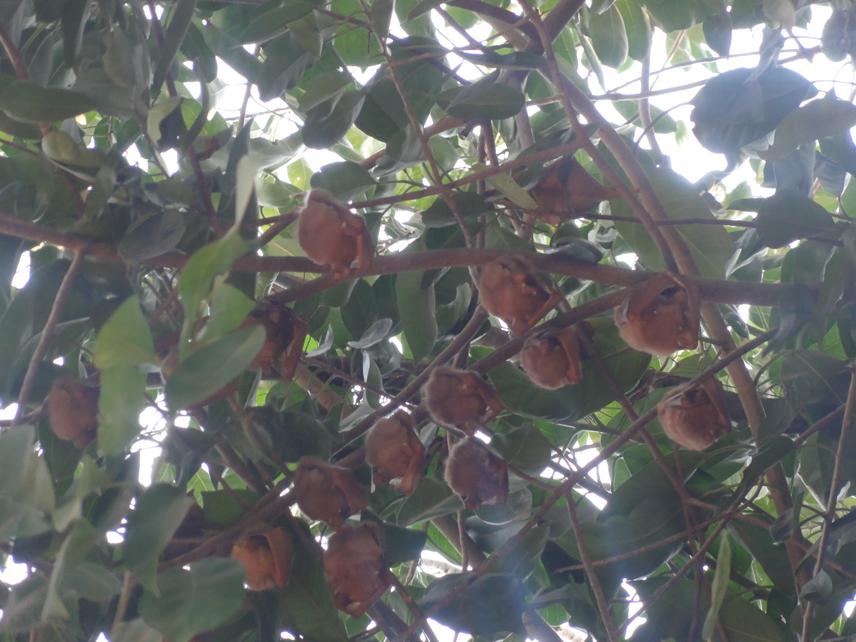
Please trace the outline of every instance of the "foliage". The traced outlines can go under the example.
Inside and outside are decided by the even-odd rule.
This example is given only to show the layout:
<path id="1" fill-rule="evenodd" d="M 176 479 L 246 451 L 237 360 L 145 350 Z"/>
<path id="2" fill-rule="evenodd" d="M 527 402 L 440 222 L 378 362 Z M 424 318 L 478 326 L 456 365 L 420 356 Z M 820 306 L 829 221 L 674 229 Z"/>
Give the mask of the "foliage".
<path id="1" fill-rule="evenodd" d="M 856 157 L 854 92 L 825 72 L 838 61 L 840 82 L 856 54 L 856 4 L 851 0 L 495 0 L 268 0 L 8 0 L 0 4 L 0 380 L 1 404 L 17 414 L 0 426 L 0 560 L 8 569 L 0 594 L 2 640 L 218 641 L 435 639 L 427 618 L 481 641 L 532 639 L 778 641 L 854 638 L 856 626 L 843 607 L 856 591 L 853 525 L 856 441 L 852 428 L 856 347 Z M 304 195 L 314 188 L 329 191 L 341 222 L 340 252 L 363 240 L 376 249 L 371 259 L 326 267 L 306 258 L 298 228 Z M 662 331 L 699 307 L 704 330 L 696 348 L 653 357 L 627 346 L 613 323 L 613 311 Z M 704 451 L 686 451 L 666 438 L 656 408 L 662 398 L 718 428 Z M 558 390 L 538 387 L 520 366 L 519 352 L 533 336 L 563 369 Z M 420 391 L 429 374 L 443 364 L 472 369 L 475 377 L 453 375 L 443 395 L 459 399 L 441 420 Z M 405 452 L 373 446 L 374 472 L 365 461 L 364 436 L 378 419 L 394 414 Z M 480 431 L 464 469 L 444 472 L 449 451 L 463 431 Z M 495 258 L 500 270 L 490 316 L 480 305 L 479 270 Z M 713 375 L 715 403 L 671 393 Z M 254 564 L 265 590 L 249 590 L 241 565 Z M 651 294 L 624 298 L 641 281 L 666 284 Z M 550 331 L 573 323 L 577 330 L 552 343 Z M 645 270 L 678 274 L 655 282 Z M 229 554 L 242 535 L 242 558 Z"/>

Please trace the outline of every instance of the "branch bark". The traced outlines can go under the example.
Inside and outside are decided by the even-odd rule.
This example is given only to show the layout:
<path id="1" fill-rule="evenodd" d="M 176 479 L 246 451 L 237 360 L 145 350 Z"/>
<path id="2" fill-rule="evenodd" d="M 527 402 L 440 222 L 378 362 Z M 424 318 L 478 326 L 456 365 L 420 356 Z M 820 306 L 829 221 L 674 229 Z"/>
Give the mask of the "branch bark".
<path id="1" fill-rule="evenodd" d="M 84 250 L 78 250 L 75 255 L 60 285 L 36 347 L 30 360 L 19 392 L 15 423 L 19 421 L 24 414 L 25 409 L 39 366 L 45 355 L 62 312 L 71 290 L 74 281 L 82 266 L 85 255 Z"/>

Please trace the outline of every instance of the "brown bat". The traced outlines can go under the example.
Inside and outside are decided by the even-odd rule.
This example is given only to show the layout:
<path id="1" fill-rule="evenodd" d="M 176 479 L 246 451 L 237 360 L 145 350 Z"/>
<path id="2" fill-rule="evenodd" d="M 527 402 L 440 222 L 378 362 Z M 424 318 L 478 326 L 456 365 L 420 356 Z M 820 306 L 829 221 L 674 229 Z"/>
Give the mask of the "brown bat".
<path id="1" fill-rule="evenodd" d="M 633 348 L 658 356 L 667 356 L 680 349 L 694 349 L 698 343 L 700 319 L 700 302 L 698 290 L 694 285 L 684 283 L 672 274 L 664 273 L 651 278 L 633 289 L 623 302 L 615 311 L 615 322 L 624 341 Z"/>
<path id="2" fill-rule="evenodd" d="M 406 495 L 410 495 L 415 489 L 421 479 L 425 463 L 425 449 L 414 429 L 409 415 L 402 411 L 398 411 L 392 416 L 378 420 L 369 431 L 365 441 L 366 461 L 373 469 L 373 479 L 376 485 L 389 484 Z"/>
<path id="3" fill-rule="evenodd" d="M 308 258 L 318 265 L 329 267 L 332 278 L 340 280 L 359 270 L 365 270 L 370 266 L 374 250 L 374 244 L 366 226 L 364 219 L 354 214 L 324 189 L 314 189 L 307 194 L 304 206 L 300 212 L 298 228 L 298 242 Z"/>
<path id="4" fill-rule="evenodd" d="M 431 417 L 438 424 L 449 427 L 455 427 L 469 434 L 473 434 L 480 425 L 496 416 L 502 409 L 502 404 L 495 390 L 478 373 L 449 367 L 439 367 L 433 370 L 428 380 L 423 387 L 422 392 L 425 403 Z"/>

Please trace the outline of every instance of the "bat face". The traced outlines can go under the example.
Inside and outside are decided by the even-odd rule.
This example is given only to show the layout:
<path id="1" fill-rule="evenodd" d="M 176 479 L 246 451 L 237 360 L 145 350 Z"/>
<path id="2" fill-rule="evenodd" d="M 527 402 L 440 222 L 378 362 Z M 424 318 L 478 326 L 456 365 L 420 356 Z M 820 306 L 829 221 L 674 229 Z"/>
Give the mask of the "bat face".
<path id="1" fill-rule="evenodd" d="M 383 549 L 380 529 L 374 523 L 364 522 L 357 525 L 347 525 L 330 537 L 323 559 L 325 577 L 333 595 L 334 605 L 339 609 L 355 616 L 362 615 L 384 592 L 388 586 L 388 573 L 383 558 Z"/>
<path id="2" fill-rule="evenodd" d="M 439 367 L 434 370 L 423 388 L 424 401 L 432 418 L 438 424 L 449 427 L 455 427 L 469 434 L 473 434 L 478 426 L 489 420 L 501 411 L 502 405 L 494 389 L 475 372 L 446 367 Z"/>
<path id="3" fill-rule="evenodd" d="M 615 311 L 615 322 L 624 341 L 633 348 L 658 356 L 667 356 L 681 349 L 693 349 L 697 346 L 700 321 L 700 304 L 697 288 L 677 282 L 671 275 L 663 274 L 652 278 L 634 289 Z"/>
<path id="4" fill-rule="evenodd" d="M 521 353 L 521 366 L 534 384 L 544 389 L 555 390 L 568 385 L 579 383 L 582 379 L 580 345 L 576 330 L 573 325 L 541 336 L 534 335 L 526 341 Z"/>
<path id="5" fill-rule="evenodd" d="M 724 409 L 722 398 L 722 388 L 718 381 L 711 377 L 703 381 L 700 385 L 685 391 L 680 391 L 664 397 L 657 406 L 658 417 L 665 433 L 672 441 L 690 450 L 704 450 L 731 431 L 731 423 Z"/>
<path id="6" fill-rule="evenodd" d="M 463 500 L 467 508 L 474 508 L 478 506 L 504 503 L 508 495 L 508 475 L 506 462 L 494 455 L 475 439 L 468 437 L 456 443 L 450 450 L 445 466 L 445 479 L 450 488 Z"/>
<path id="7" fill-rule="evenodd" d="M 349 470 L 328 463 L 320 458 L 312 456 L 304 456 L 299 461 L 294 481 L 294 485 L 298 507 L 310 518 L 326 522 L 335 528 L 340 527 L 346 518 L 365 508 L 368 504 L 367 497 Z"/>
<path id="8" fill-rule="evenodd" d="M 414 430 L 409 415 L 400 411 L 391 417 L 379 419 L 369 431 L 365 439 L 366 460 L 373 469 L 373 479 L 376 485 L 389 484 L 406 495 L 412 494 L 421 478 L 424 466 L 425 449 Z"/>
<path id="9" fill-rule="evenodd" d="M 551 299 L 550 294 L 544 286 L 532 273 L 524 262 L 508 256 L 491 262 L 484 266 L 479 277 L 479 296 L 484 309 L 503 320 L 516 336 L 522 334 L 538 321 L 549 310 L 545 309 Z"/>

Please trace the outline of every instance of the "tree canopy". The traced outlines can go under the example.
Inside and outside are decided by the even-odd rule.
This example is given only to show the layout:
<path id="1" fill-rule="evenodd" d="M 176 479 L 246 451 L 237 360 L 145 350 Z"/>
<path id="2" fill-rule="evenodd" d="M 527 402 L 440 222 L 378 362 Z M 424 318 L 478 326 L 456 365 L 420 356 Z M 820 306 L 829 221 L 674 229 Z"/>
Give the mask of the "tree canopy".
<path id="1" fill-rule="evenodd" d="M 856 439 L 852 429 L 856 382 L 856 147 L 852 142 L 856 5 L 850 0 L 2 0 L 0 8 L 0 404 L 0 559 L 7 570 L 0 588 L 0 640 L 9 641 L 209 642 L 447 640 L 447 628 L 477 641 L 771 641 L 856 640 L 856 620 L 847 604 L 856 593 Z"/>

